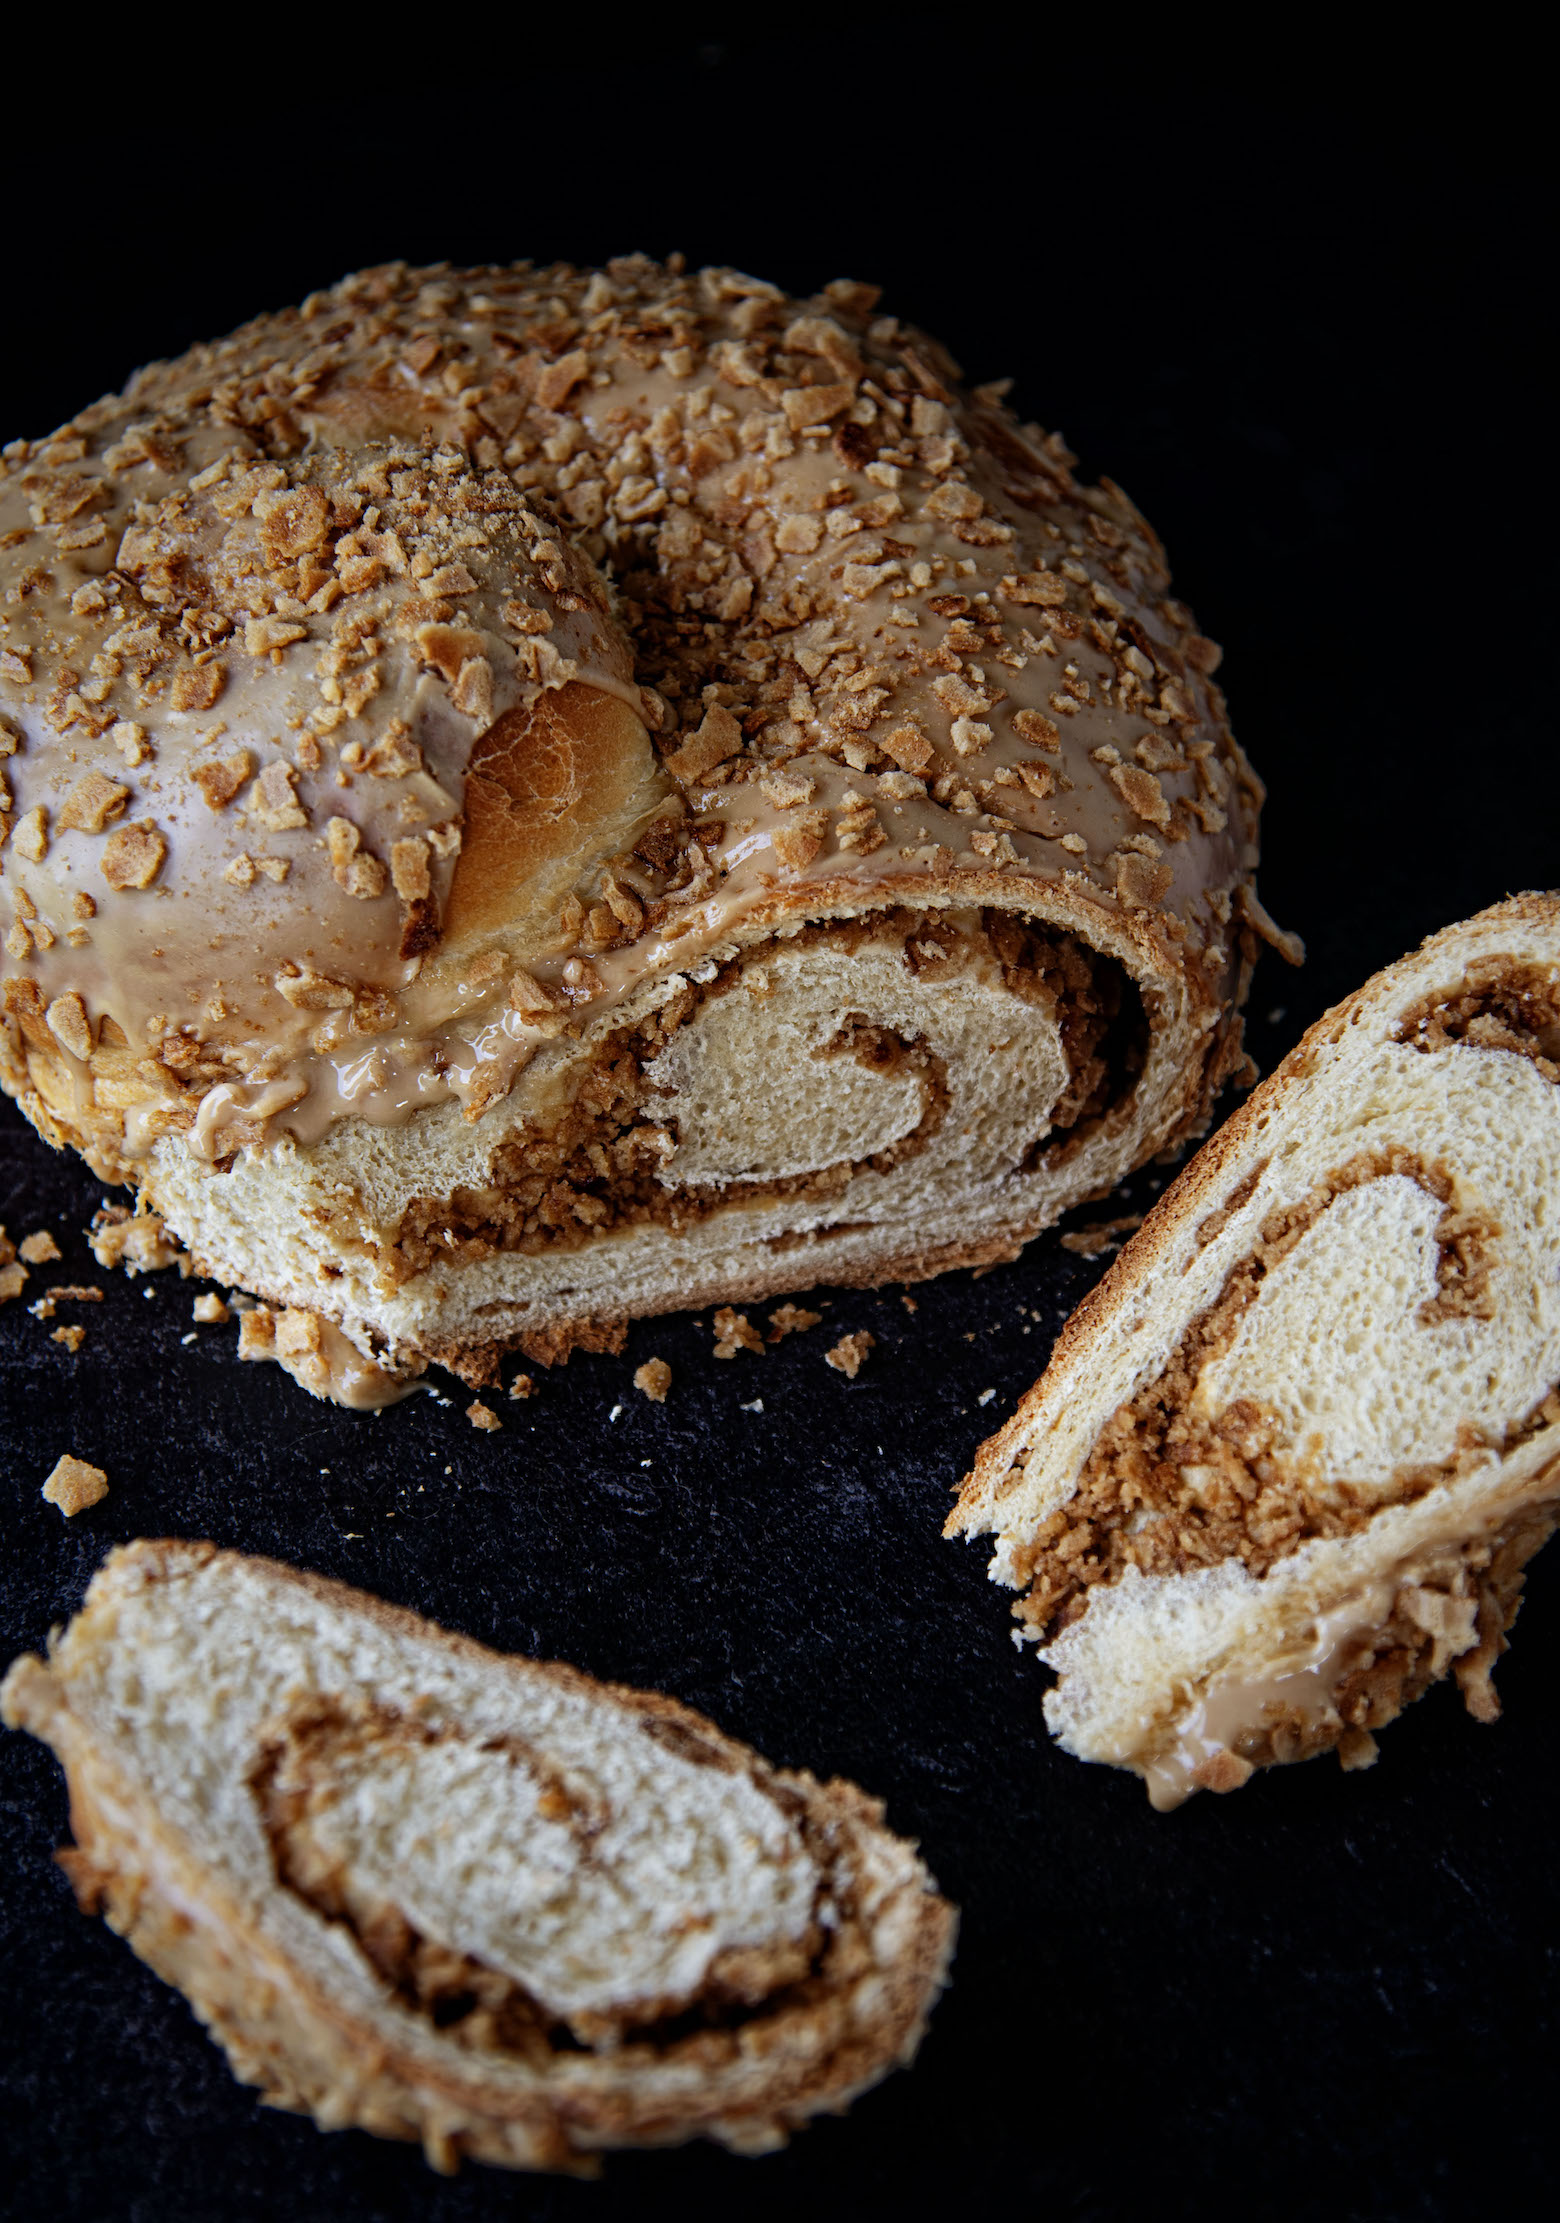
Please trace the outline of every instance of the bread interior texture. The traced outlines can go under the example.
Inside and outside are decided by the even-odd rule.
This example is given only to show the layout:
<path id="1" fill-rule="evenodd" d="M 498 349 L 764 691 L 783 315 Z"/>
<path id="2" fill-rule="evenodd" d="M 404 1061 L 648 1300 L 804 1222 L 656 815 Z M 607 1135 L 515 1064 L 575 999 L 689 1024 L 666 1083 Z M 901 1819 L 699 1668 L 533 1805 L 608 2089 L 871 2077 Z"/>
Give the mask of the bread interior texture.
<path id="1" fill-rule="evenodd" d="M 1448 1671 L 1481 1719 L 1498 1711 L 1489 1675 L 1517 1609 L 1524 1564 L 1554 1530 L 1560 1493 L 1560 1235 L 1553 1190 L 1560 1157 L 1560 940 L 1549 900 L 1533 897 L 1440 938 L 1325 1021 L 1192 1168 L 1070 1333 L 1034 1403 L 973 1476 L 955 1524 L 1000 1529 L 995 1573 L 1026 1592 L 1016 1610 L 1061 1678 L 1047 1712 L 1072 1750 L 1137 1766 L 1166 1805 L 1195 1787 L 1234 1788 L 1257 1766 L 1337 1747 L 1347 1765 L 1369 1764 L 1375 1731 Z M 1098 1386 L 1063 1409 L 1086 1376 Z"/>
<path id="2" fill-rule="evenodd" d="M 575 1346 L 619 1348 L 627 1318 L 680 1303 L 753 1299 L 830 1278 L 868 1282 L 1002 1256 L 1077 1197 L 1109 1186 L 1141 1148 L 1142 1129 L 1183 1090 L 1185 1076 L 1151 1068 L 1150 997 L 1122 962 L 1050 924 L 988 907 L 924 910 L 895 905 L 834 921 L 796 925 L 656 985 L 628 1009 L 547 1046 L 526 1069 L 507 1103 L 473 1124 L 445 1105 L 394 1128 L 344 1121 L 307 1149 L 284 1145 L 204 1167 L 172 1141 L 160 1148 L 151 1190 L 209 1271 L 239 1280 L 276 1305 L 320 1309 L 390 1370 L 439 1359 L 476 1384 L 491 1380 L 506 1349 L 549 1362 Z"/>
<path id="3" fill-rule="evenodd" d="M 950 1916 L 910 1849 L 881 1829 L 878 1808 L 849 1787 L 779 1773 L 682 1707 L 524 1660 L 500 1658 L 332 1585 L 198 1546 L 140 1545 L 116 1555 L 48 1664 L 22 1660 L 5 1686 L 6 1718 L 53 1741 L 68 1767 L 77 1848 L 65 1856 L 85 1903 L 102 1905 L 152 1965 L 188 1992 L 243 2074 L 285 2105 L 427 2141 L 436 2160 L 464 2150 L 527 2165 L 558 2165 L 598 2144 L 654 2142 L 703 2132 L 735 2145 L 774 2143 L 819 2104 L 840 2104 L 914 2045 L 951 1941 Z"/>

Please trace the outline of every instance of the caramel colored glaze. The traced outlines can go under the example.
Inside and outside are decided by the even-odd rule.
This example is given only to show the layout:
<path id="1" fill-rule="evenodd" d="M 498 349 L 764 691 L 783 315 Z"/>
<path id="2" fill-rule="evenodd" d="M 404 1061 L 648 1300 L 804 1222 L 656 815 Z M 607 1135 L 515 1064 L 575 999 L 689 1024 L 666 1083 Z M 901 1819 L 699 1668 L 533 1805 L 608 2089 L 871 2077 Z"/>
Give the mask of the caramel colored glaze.
<path id="1" fill-rule="evenodd" d="M 1117 487 L 1079 487 L 1060 439 L 1014 423 L 993 388 L 966 392 L 937 344 L 875 313 L 874 289 L 840 282 L 806 303 L 730 271 L 687 272 L 633 257 L 589 271 L 383 267 L 146 372 L 39 443 L 13 442 L 0 463 L 0 739 L 10 791 L 0 904 L 11 1028 L 6 1084 L 121 1175 L 169 1130 L 212 1159 L 285 1128 L 305 1142 L 341 1115 L 395 1121 L 453 1094 L 479 1117 L 557 1024 L 514 999 L 517 965 L 569 1023 L 780 919 L 900 901 L 979 901 L 997 874 L 1014 907 L 1088 918 L 1229 1002 L 1246 926 L 1275 937 L 1250 885 L 1260 788 L 1226 727 L 1213 647 L 1172 599 L 1158 541 Z"/>

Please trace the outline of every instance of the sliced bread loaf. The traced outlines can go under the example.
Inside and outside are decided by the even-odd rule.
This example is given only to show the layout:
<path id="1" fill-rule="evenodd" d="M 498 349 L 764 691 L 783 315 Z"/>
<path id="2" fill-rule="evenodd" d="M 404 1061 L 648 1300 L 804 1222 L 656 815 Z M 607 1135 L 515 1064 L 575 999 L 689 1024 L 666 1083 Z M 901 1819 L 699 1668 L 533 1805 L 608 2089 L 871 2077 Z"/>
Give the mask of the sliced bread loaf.
<path id="1" fill-rule="evenodd" d="M 463 2153 L 508 2166 L 581 2170 L 601 2147 L 668 2144 L 703 2134 L 741 2151 L 766 2150 L 818 2109 L 837 2110 L 913 2053 L 950 1958 L 955 1918 L 911 1847 L 882 1827 L 882 1808 L 848 1783 L 778 1771 L 680 1704 L 483 1648 L 338 1584 L 198 1543 L 140 1542 L 113 1553 L 48 1660 L 18 1659 L 0 1692 L 4 1718 L 52 1744 L 69 1776 L 75 1848 L 62 1855 L 84 1907 L 101 1909 L 147 1963 L 186 1994 L 244 2081 L 321 2124 L 420 2139 L 433 2166 L 449 2170 Z"/>
<path id="2" fill-rule="evenodd" d="M 1060 1680 L 1045 1702 L 1052 1728 L 1070 1752 L 1138 1769 L 1161 1807 L 1197 1788 L 1236 1789 L 1258 1767 L 1336 1748 L 1345 1767 L 1369 1765 L 1377 1729 L 1450 1670 L 1478 1720 L 1498 1713 L 1489 1675 L 1517 1609 L 1523 1566 L 1556 1526 L 1560 1480 L 1560 900 L 1526 894 L 1443 931 L 1325 1016 L 1185 1170 L 1064 1331 L 1045 1375 L 976 1460 L 948 1532 L 997 1535 L 992 1577 L 1026 1593 L 1014 1611 Z"/>

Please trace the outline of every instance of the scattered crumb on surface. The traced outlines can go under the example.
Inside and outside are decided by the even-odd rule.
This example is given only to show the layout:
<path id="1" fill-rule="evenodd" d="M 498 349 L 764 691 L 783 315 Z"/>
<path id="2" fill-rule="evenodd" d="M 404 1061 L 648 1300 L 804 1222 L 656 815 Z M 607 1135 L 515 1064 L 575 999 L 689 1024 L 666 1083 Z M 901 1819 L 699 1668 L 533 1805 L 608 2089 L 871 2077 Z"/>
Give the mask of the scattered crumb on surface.
<path id="1" fill-rule="evenodd" d="M 768 1338 L 769 1343 L 777 1343 L 789 1334 L 803 1332 L 818 1324 L 822 1317 L 821 1312 L 804 1309 L 787 1302 L 770 1314 L 770 1332 Z"/>
<path id="2" fill-rule="evenodd" d="M 95 1285 L 78 1285 L 60 1284 L 51 1289 L 28 1307 L 29 1312 L 41 1321 L 54 1319 L 59 1302 L 103 1302 L 103 1291 Z"/>
<path id="3" fill-rule="evenodd" d="M 108 1493 L 108 1478 L 105 1470 L 65 1453 L 58 1461 L 43 1485 L 42 1494 L 46 1502 L 56 1505 L 68 1519 L 101 1501 Z"/>
<path id="4" fill-rule="evenodd" d="M 533 1375 L 521 1372 L 515 1376 L 509 1387 L 508 1395 L 511 1400 L 524 1400 L 533 1396 L 537 1390 Z"/>
<path id="5" fill-rule="evenodd" d="M 18 1247 L 18 1256 L 31 1266 L 58 1261 L 63 1256 L 54 1237 L 49 1231 L 40 1229 L 26 1236 Z"/>
<path id="6" fill-rule="evenodd" d="M 901 1294 L 901 1303 L 908 1312 L 914 1314 L 919 1308 L 917 1300 L 906 1292 Z"/>
<path id="7" fill-rule="evenodd" d="M 78 1325 L 60 1326 L 51 1332 L 51 1340 L 63 1345 L 70 1353 L 74 1354 L 79 1351 L 85 1340 L 86 1329 Z"/>
<path id="8" fill-rule="evenodd" d="M 27 1267 L 17 1262 L 16 1246 L 9 1238 L 4 1227 L 0 1225 L 0 1303 L 5 1303 L 19 1296 L 29 1277 Z"/>
<path id="9" fill-rule="evenodd" d="M 1144 1214 L 1132 1214 L 1108 1221 L 1093 1223 L 1081 1229 L 1062 1234 L 1059 1239 L 1061 1246 L 1086 1259 L 1092 1259 L 1119 1248 L 1124 1236 L 1142 1225 Z"/>
<path id="10" fill-rule="evenodd" d="M 198 1296 L 193 1300 L 192 1317 L 198 1324 L 223 1324 L 230 1318 L 230 1310 L 222 1298 L 213 1291 Z"/>
<path id="11" fill-rule="evenodd" d="M 269 1308 L 256 1306 L 247 1310 L 240 1316 L 239 1356 L 241 1360 L 264 1361 L 274 1357 L 275 1339 L 275 1315 Z"/>
<path id="12" fill-rule="evenodd" d="M 633 1377 L 634 1386 L 652 1402 L 661 1403 L 665 1401 L 673 1379 L 672 1368 L 660 1357 L 653 1357 L 637 1369 Z"/>
<path id="13" fill-rule="evenodd" d="M 466 1407 L 466 1417 L 473 1427 L 486 1432 L 495 1432 L 501 1430 L 502 1422 L 492 1408 L 479 1400 Z"/>
<path id="14" fill-rule="evenodd" d="M 875 1346 L 877 1339 L 866 1329 L 844 1336 L 826 1355 L 826 1364 L 854 1380 L 869 1351 Z"/>
<path id="15" fill-rule="evenodd" d="M 713 1327 L 716 1339 L 713 1355 L 719 1359 L 730 1359 L 743 1349 L 762 1356 L 765 1348 L 762 1336 L 752 1325 L 747 1316 L 728 1307 L 723 1307 L 714 1312 Z"/>
<path id="16" fill-rule="evenodd" d="M 976 1400 L 977 1405 L 983 1407 L 994 1400 L 997 1393 L 995 1387 L 989 1387 L 979 1394 Z"/>
<path id="17" fill-rule="evenodd" d="M 122 1263 L 127 1273 L 150 1272 L 177 1265 L 183 1275 L 189 1272 L 189 1261 L 159 1214 L 134 1212 L 123 1206 L 105 1204 L 94 1216 L 86 1236 L 97 1262 L 109 1270 Z"/>

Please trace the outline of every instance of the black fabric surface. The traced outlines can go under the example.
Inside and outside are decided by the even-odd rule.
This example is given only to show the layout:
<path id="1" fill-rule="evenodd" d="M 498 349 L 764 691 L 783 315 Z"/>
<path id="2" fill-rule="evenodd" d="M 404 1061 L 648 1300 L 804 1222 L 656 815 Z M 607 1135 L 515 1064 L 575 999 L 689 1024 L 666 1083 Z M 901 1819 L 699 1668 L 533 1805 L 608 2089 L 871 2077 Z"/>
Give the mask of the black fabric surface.
<path id="1" fill-rule="evenodd" d="M 779 1762 L 849 1775 L 881 1795 L 964 1913 L 955 1973 L 915 2068 L 760 2162 L 705 2149 L 612 2159 L 598 2184 L 428 2171 L 416 2152 L 263 2111 L 181 2002 L 75 1903 L 51 1856 L 68 1827 L 59 1768 L 31 1739 L 0 1738 L 0 1988 L 4 2073 L 0 2211 L 17 2218 L 492 2223 L 499 2218 L 927 2213 L 996 2205 L 1053 2217 L 1243 2212 L 1395 2218 L 1501 2208 L 1549 2188 L 1559 1921 L 1553 1884 L 1560 1553 L 1536 1563 L 1490 1729 L 1440 1688 L 1384 1734 L 1379 1766 L 1348 1778 L 1326 1760 L 1155 1816 L 1135 1778 L 1067 1759 L 1043 1728 L 1044 1672 L 1009 1643 L 1008 1595 L 985 1580 L 986 1550 L 939 1540 L 951 1486 L 1042 1365 L 1060 1323 L 1101 1270 L 1044 1236 L 1015 1265 L 898 1292 L 823 1292 L 825 1325 L 758 1358 L 713 1361 L 708 1314 L 638 1324 L 621 1359 L 577 1357 L 480 1436 L 454 1383 L 374 1419 L 314 1404 L 275 1369 L 238 1366 L 235 1327 L 193 1327 L 193 1283 L 102 1274 L 81 1234 L 102 1192 L 0 1111 L 0 1222 L 55 1232 L 65 1256 L 0 1313 L 3 1647 L 7 1659 L 71 1613 L 110 1542 L 140 1534 L 202 1536 L 338 1575 L 484 1640 L 678 1695 Z M 1550 623 L 1555 591 L 1539 141 L 1516 64 L 1463 57 L 1433 84 L 1334 40 L 1216 81 L 1199 58 L 967 33 L 958 68 L 914 70 L 819 22 L 805 37 L 514 53 L 369 85 L 346 58 L 307 90 L 243 78 L 114 80 L 70 141 L 112 161 L 62 162 L 52 90 L 24 68 L 38 143 L 12 155 L 69 200 L 25 270 L 34 340 L 0 359 L 3 431 L 36 433 L 132 368 L 371 259 L 688 251 L 808 288 L 840 272 L 886 281 L 886 307 L 935 328 L 977 377 L 1014 373 L 1018 400 L 1129 489 L 1168 540 L 1180 590 L 1222 642 L 1235 726 L 1270 786 L 1262 892 L 1312 950 L 1303 973 L 1263 960 L 1249 1036 L 1265 1069 L 1327 1005 L 1440 924 L 1557 874 Z M 68 1524 L 38 1494 L 64 1449 L 108 1468 L 109 1499 Z M 103 1283 L 75 1358 L 25 1308 L 55 1281 Z M 824 1367 L 827 1343 L 865 1326 L 879 1343 L 853 1384 Z M 1167 1173 L 1152 1167 L 1081 1221 L 1144 1208 Z M 651 1353 L 674 1367 L 671 1399 L 653 1409 L 629 1381 Z"/>

